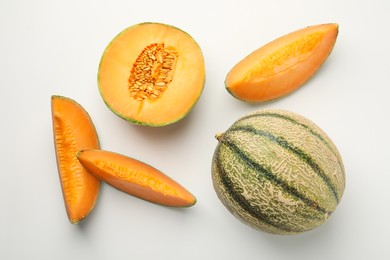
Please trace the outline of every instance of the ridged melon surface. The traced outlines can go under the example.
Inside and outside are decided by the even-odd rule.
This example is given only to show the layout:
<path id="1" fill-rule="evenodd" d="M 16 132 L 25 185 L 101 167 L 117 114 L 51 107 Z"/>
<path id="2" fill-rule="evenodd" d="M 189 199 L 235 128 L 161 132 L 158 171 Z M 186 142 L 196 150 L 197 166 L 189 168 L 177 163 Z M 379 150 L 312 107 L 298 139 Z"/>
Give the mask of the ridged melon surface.
<path id="1" fill-rule="evenodd" d="M 340 154 L 332 141 L 325 132 L 309 120 L 297 114 L 288 111 L 271 109 L 258 111 L 245 116 L 238 120 L 224 133 L 216 137 L 219 141 L 215 151 L 212 163 L 212 177 L 214 187 L 219 198 L 232 214 L 240 220 L 253 228 L 276 234 L 294 234 L 313 229 L 324 223 L 335 210 L 342 197 L 345 186 L 345 175 L 344 168 Z"/>

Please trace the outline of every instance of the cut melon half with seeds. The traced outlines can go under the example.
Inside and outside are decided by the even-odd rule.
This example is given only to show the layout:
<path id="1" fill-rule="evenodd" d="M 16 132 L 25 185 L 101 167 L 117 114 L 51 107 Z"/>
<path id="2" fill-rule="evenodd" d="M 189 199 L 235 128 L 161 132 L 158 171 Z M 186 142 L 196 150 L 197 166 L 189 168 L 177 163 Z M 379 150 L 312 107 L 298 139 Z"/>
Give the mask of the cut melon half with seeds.
<path id="1" fill-rule="evenodd" d="M 199 46 L 189 34 L 173 26 L 159 23 L 142 23 L 127 28 L 118 34 L 107 46 L 102 56 L 98 71 L 98 82 L 100 94 L 108 107 L 118 116 L 135 124 L 153 126 L 163 126 L 176 122 L 186 116 L 193 108 L 202 93 L 205 81 L 205 67 L 203 55 Z"/>

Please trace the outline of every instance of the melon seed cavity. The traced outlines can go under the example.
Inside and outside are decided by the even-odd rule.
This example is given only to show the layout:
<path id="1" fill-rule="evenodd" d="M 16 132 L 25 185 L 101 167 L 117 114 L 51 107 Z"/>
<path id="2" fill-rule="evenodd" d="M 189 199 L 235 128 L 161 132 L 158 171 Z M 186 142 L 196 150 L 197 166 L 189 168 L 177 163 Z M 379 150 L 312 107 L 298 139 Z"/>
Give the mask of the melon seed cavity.
<path id="1" fill-rule="evenodd" d="M 178 192 L 167 184 L 160 180 L 156 178 L 151 177 L 146 173 L 139 170 L 116 164 L 108 161 L 101 160 L 97 160 L 94 162 L 101 170 L 109 172 L 120 180 L 127 182 L 134 183 L 145 188 L 162 193 L 165 196 L 177 196 Z"/>
<path id="2" fill-rule="evenodd" d="M 79 172 L 79 164 L 77 159 L 74 154 L 77 148 L 76 140 L 72 129 L 68 122 L 61 117 L 62 116 L 54 116 L 55 132 L 55 140 L 57 144 L 57 155 L 61 163 L 59 165 L 62 179 L 63 187 L 63 191 L 69 202 L 71 204 L 77 203 L 78 198 L 82 192 L 83 187 L 80 178 L 75 177 Z"/>
<path id="3" fill-rule="evenodd" d="M 324 34 L 323 32 L 315 32 L 298 39 L 278 49 L 271 53 L 266 57 L 256 66 L 245 75 L 245 80 L 248 81 L 257 75 L 261 74 L 263 78 L 271 77 L 277 74 L 287 70 L 292 67 L 298 63 L 303 61 L 308 58 L 315 49 L 319 44 Z"/>
<path id="4" fill-rule="evenodd" d="M 168 46 L 166 48 L 164 43 L 153 43 L 144 48 L 136 60 L 132 67 L 129 79 L 128 80 L 129 95 L 138 101 L 143 101 L 146 99 L 153 101 L 157 100 L 167 88 L 173 78 L 177 61 L 178 55 L 174 47 Z"/>

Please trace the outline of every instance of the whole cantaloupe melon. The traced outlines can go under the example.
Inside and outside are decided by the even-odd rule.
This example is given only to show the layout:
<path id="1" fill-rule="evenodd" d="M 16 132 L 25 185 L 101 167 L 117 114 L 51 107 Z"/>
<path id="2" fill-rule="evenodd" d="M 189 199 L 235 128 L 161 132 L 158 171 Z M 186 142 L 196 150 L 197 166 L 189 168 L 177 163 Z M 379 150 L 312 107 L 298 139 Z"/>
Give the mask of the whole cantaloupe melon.
<path id="1" fill-rule="evenodd" d="M 216 136 L 219 142 L 216 148 L 212 163 L 212 179 L 215 190 L 220 200 L 232 214 L 244 223 L 256 229 L 275 234 L 296 234 L 316 228 L 326 221 L 335 210 L 341 199 L 345 188 L 345 173 L 340 153 L 327 134 L 307 118 L 288 111 L 271 109 L 258 111 L 247 115 L 238 120 L 224 133 Z"/>

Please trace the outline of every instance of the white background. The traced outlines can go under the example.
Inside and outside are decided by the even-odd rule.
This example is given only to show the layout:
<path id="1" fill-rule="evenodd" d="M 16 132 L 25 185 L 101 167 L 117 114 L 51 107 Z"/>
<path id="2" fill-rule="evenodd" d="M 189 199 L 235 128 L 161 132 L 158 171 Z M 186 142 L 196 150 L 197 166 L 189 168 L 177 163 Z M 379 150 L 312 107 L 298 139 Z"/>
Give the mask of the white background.
<path id="1" fill-rule="evenodd" d="M 1 119 L 0 152 L 1 168 L 0 191 L 0 259 L 243 259 L 390 259 L 389 245 L 390 221 L 390 142 L 389 138 L 390 56 L 390 2 L 386 0 L 356 1 L 327 0 L 321 1 L 188 1 L 87 1 L 1 0 L 0 5 L 0 57 Z M 253 230 L 235 219 L 219 202 L 212 187 L 210 169 L 213 152 L 216 145 L 215 133 L 223 131 L 242 115 L 263 108 L 283 108 L 299 113 L 309 118 L 329 134 L 342 154 L 346 170 L 347 187 L 339 207 L 328 222 L 315 230 L 295 236 L 276 236 Z M 206 85 L 201 98 L 189 116 L 177 123 L 163 128 L 149 128 L 132 125 L 111 113 L 100 98 L 97 86 L 97 67 L 104 48 L 115 35 L 128 26 L 145 21 L 163 22 L 177 26 L 192 35 L 202 48 L 207 68 Z M 186 209 L 171 209 L 137 199 L 104 184 L 96 206 L 91 215 L 78 225 L 70 225 L 65 212 L 55 159 L 51 121 L 50 98 L 54 94 L 67 96 L 79 102 L 89 113 L 98 131 L 102 148 L 137 158 L 158 168 L 190 190 L 199 200 L 194 207 Z M 340 26 L 339 37 L 332 53 L 324 65 L 307 84 L 292 94 L 274 102 L 252 105 L 235 100 L 224 88 L 224 78 L 233 65 L 252 51 L 277 37 L 306 26 L 336 21 Z"/>

